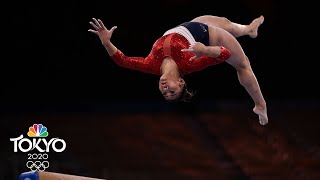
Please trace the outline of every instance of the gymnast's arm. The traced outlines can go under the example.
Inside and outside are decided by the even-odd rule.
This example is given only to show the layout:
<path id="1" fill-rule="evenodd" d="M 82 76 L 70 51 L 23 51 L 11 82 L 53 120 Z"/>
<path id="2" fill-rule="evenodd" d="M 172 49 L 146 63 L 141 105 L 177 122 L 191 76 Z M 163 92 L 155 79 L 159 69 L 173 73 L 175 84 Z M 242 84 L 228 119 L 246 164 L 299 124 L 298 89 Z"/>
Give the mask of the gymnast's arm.
<path id="1" fill-rule="evenodd" d="M 115 63 L 122 67 L 134 70 L 140 71 L 145 73 L 158 75 L 160 72 L 160 70 L 156 68 L 154 68 L 155 60 L 154 62 L 153 57 L 151 53 L 147 58 L 139 57 L 129 57 L 125 55 L 119 50 L 117 50 L 116 53 L 111 56 L 111 57 Z"/>
<path id="2" fill-rule="evenodd" d="M 142 72 L 154 74 L 158 74 L 157 70 L 151 67 L 154 67 L 152 63 L 154 63 L 154 61 L 152 61 L 152 55 L 150 55 L 146 58 L 140 57 L 129 57 L 124 55 L 120 50 L 116 48 L 110 40 L 114 31 L 117 27 L 115 26 L 108 30 L 100 19 L 96 20 L 98 19 L 93 18 L 93 22 L 89 22 L 92 26 L 95 29 L 89 29 L 88 31 L 93 33 L 99 36 L 101 42 L 107 51 L 109 55 L 115 63 L 122 67 L 134 70 L 142 71 Z"/>

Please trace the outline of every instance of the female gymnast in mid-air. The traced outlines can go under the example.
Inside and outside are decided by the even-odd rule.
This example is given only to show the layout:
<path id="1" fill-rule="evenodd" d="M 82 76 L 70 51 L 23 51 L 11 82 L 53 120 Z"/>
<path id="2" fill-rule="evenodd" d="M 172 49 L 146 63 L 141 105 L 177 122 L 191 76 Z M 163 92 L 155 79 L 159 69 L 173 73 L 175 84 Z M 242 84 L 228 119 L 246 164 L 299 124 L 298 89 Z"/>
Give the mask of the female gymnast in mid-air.
<path id="1" fill-rule="evenodd" d="M 159 89 L 166 100 L 182 100 L 191 95 L 186 86 L 183 76 L 203 69 L 210 66 L 225 62 L 233 66 L 236 70 L 240 84 L 244 87 L 254 101 L 255 106 L 253 110 L 259 117 L 259 121 L 262 126 L 268 124 L 267 106 L 258 82 L 252 69 L 248 58 L 236 38 L 242 36 L 248 35 L 252 38 L 256 38 L 258 34 L 258 29 L 264 20 L 263 16 L 254 19 L 250 24 L 246 25 L 235 23 L 223 17 L 207 15 L 197 17 L 190 21 L 182 23 L 175 27 L 165 32 L 153 45 L 150 53 L 146 58 L 142 57 L 128 57 L 113 45 L 111 41 L 112 34 L 117 27 L 115 26 L 108 30 L 100 19 L 93 18 L 89 23 L 92 25 L 93 29 L 87 30 L 97 35 L 113 61 L 122 67 L 140 71 L 149 74 L 160 75 L 159 85 Z"/>

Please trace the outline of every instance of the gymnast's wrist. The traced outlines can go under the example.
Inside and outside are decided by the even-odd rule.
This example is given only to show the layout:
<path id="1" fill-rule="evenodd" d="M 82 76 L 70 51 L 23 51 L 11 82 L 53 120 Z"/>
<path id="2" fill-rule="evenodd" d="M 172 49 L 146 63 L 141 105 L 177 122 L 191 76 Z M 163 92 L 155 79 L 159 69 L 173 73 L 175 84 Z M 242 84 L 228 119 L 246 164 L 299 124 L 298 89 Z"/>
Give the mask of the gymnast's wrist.
<path id="1" fill-rule="evenodd" d="M 110 47 L 112 43 L 111 42 L 110 40 L 106 41 L 101 41 L 102 45 L 106 47 Z"/>
<path id="2" fill-rule="evenodd" d="M 220 46 L 206 46 L 205 54 L 208 56 L 215 58 L 219 57 L 221 53 L 221 49 Z"/>

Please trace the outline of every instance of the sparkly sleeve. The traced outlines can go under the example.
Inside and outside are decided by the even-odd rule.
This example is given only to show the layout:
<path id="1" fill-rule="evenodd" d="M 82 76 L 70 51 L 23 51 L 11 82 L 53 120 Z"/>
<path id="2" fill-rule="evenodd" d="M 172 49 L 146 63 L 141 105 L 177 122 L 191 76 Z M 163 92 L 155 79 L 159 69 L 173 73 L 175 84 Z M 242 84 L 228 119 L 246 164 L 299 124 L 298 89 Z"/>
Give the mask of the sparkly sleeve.
<path id="1" fill-rule="evenodd" d="M 191 71 L 199 71 L 209 66 L 215 65 L 224 62 L 230 58 L 231 54 L 231 52 L 227 49 L 224 47 L 220 46 L 221 50 L 220 56 L 216 58 L 205 56 L 200 57 L 192 61 L 191 62 L 193 70 Z"/>
<path id="2" fill-rule="evenodd" d="M 142 57 L 129 57 L 125 55 L 119 50 L 117 50 L 117 52 L 113 55 L 111 57 L 112 60 L 117 64 L 122 67 L 130 69 L 139 71 L 150 74 L 159 74 L 159 73 L 153 64 L 154 64 L 153 57 L 154 56 L 150 55 L 147 57 L 146 58 Z"/>

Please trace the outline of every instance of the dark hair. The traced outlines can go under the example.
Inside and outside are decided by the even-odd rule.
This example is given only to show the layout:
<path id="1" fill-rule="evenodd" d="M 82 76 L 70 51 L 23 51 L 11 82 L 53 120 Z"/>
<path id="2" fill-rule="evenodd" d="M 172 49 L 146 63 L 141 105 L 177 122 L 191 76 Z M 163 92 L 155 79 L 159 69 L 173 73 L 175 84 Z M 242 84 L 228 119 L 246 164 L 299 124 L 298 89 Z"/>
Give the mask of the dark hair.
<path id="1" fill-rule="evenodd" d="M 188 89 L 186 84 L 184 84 L 181 94 L 177 99 L 177 101 L 184 102 L 190 102 L 195 93 L 192 91 Z"/>

